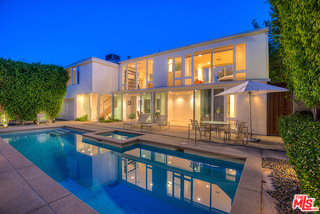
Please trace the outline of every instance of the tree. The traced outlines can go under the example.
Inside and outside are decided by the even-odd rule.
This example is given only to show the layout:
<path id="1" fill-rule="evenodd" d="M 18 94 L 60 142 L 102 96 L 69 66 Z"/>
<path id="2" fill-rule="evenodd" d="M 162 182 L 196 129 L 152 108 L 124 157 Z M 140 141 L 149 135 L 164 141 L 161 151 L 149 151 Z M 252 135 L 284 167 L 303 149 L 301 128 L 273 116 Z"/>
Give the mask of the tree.
<path id="1" fill-rule="evenodd" d="M 274 40 L 279 41 L 281 61 L 286 70 L 285 77 L 289 87 L 294 93 L 294 101 L 301 100 L 305 105 L 305 106 L 314 110 L 314 120 L 317 120 L 318 116 L 318 111 L 317 109 L 320 105 L 320 25 L 320 4 L 319 0 L 307 0 L 303 1 L 299 0 L 268 0 L 271 11 L 271 25 L 274 31 L 278 33 Z"/>
<path id="2" fill-rule="evenodd" d="M 7 60 L 0 57 L 0 84 L 1 88 L 0 93 L 0 104 L 1 108 L 9 118 L 32 121 L 36 119 L 37 113 L 46 113 L 50 120 L 59 116 L 62 106 L 63 99 L 66 93 L 66 84 L 69 78 L 67 71 L 60 66 L 35 63 L 26 63 L 19 61 Z"/>

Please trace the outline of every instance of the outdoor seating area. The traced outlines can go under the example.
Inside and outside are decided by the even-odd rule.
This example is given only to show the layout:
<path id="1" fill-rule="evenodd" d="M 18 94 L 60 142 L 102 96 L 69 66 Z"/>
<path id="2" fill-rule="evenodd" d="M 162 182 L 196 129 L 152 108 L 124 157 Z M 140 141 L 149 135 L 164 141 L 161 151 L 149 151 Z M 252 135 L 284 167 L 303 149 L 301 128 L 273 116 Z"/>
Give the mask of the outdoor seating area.
<path id="1" fill-rule="evenodd" d="M 210 141 L 213 141 L 218 138 L 223 139 L 224 142 L 233 141 L 231 140 L 237 141 L 241 141 L 243 145 L 248 143 L 248 135 L 249 137 L 248 127 L 246 127 L 246 122 L 239 122 L 239 120 L 235 120 L 235 124 L 234 125 L 230 122 L 218 121 L 210 121 L 209 117 L 202 117 L 200 122 L 196 120 L 190 119 L 190 123 L 188 126 L 188 139 L 190 139 L 191 133 L 194 132 L 194 139 L 195 141 L 199 140 L 203 140 L 203 137 Z M 200 138 L 197 137 L 200 136 Z M 207 136 L 208 133 L 208 138 Z M 212 137 L 213 134 L 213 139 Z"/>

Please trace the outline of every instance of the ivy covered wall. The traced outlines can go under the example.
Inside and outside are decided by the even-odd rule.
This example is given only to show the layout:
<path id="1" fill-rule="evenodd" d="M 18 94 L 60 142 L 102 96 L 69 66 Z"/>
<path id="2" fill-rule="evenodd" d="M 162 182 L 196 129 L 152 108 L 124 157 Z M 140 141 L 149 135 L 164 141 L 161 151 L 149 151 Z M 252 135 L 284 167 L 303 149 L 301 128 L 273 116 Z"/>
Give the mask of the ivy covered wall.
<path id="1" fill-rule="evenodd" d="M 49 118 L 52 119 L 58 117 L 62 107 L 63 99 L 66 93 L 67 87 L 66 85 L 69 78 L 67 71 L 60 66 L 49 64 L 31 63 L 27 63 L 0 58 L 0 105 L 2 109 L 11 120 L 18 120 L 16 119 L 31 121 L 35 120 L 37 113 L 46 113 Z"/>

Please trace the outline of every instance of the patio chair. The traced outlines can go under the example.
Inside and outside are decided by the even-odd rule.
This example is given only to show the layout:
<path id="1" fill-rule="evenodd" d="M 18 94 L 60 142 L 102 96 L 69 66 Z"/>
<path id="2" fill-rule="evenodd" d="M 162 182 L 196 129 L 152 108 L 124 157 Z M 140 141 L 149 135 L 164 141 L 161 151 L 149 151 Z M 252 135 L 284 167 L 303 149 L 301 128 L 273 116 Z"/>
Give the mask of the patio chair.
<path id="1" fill-rule="evenodd" d="M 191 129 L 195 131 L 195 141 L 197 141 L 197 132 L 200 132 L 200 138 L 202 138 L 202 132 L 204 132 L 206 137 L 206 133 L 208 132 L 208 133 L 210 132 L 210 128 L 206 128 L 206 126 L 200 126 L 197 120 L 194 120 L 190 119 L 191 123 L 189 124 L 188 125 L 188 138 L 190 138 L 190 126 L 193 128 Z"/>
<path id="2" fill-rule="evenodd" d="M 225 132 L 225 139 L 231 140 L 231 134 L 235 134 L 236 135 L 236 139 L 241 139 L 244 145 L 244 141 L 248 142 L 248 127 L 245 126 L 245 122 L 240 122 L 239 124 L 239 119 L 238 121 L 237 119 L 235 128 L 233 129 L 228 128 Z"/>
<path id="3" fill-rule="evenodd" d="M 152 127 L 159 127 L 161 131 L 161 127 L 164 126 L 166 126 L 168 124 L 167 121 L 167 115 L 159 115 L 154 123 L 146 123 L 141 125 L 141 132 L 145 126 L 145 128 L 149 128 L 151 133 L 152 130 Z"/>
<path id="4" fill-rule="evenodd" d="M 127 126 L 131 126 L 131 130 L 132 129 L 137 125 L 141 125 L 140 126 L 145 123 L 149 116 L 149 114 L 144 114 L 142 115 L 141 115 L 139 119 L 137 120 L 139 121 L 131 122 L 125 122 L 123 123 L 123 127 L 124 129 L 127 124 Z"/>

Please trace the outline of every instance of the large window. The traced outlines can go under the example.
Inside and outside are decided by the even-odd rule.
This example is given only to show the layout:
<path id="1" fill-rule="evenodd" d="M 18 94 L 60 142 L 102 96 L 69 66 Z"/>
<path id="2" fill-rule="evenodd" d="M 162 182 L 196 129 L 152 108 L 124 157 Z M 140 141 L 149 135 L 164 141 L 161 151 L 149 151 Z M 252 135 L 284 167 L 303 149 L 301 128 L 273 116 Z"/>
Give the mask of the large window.
<path id="1" fill-rule="evenodd" d="M 236 77 L 236 81 L 245 80 L 246 80 L 246 45 L 245 43 L 241 44 L 236 45 L 236 71 L 237 69 Z"/>
<path id="2" fill-rule="evenodd" d="M 128 77 L 128 84 L 127 82 L 128 86 L 128 90 L 136 89 L 136 78 L 138 78 L 140 77 L 137 77 L 136 70 L 136 62 L 132 63 L 129 63 L 128 65 L 128 69 L 127 73 Z"/>
<path id="3" fill-rule="evenodd" d="M 194 54 L 194 84 L 198 84 L 207 83 L 211 82 L 211 49 L 208 50 L 197 52 Z"/>
<path id="4" fill-rule="evenodd" d="M 175 77 L 174 75 L 175 79 L 175 86 L 181 86 L 181 57 L 175 57 L 175 62 L 174 60 L 175 66 Z"/>
<path id="5" fill-rule="evenodd" d="M 236 116 L 236 95 L 228 95 L 227 98 L 227 117 L 230 118 L 235 118 Z"/>
<path id="6" fill-rule="evenodd" d="M 126 71 L 126 65 L 124 65 L 122 71 L 123 69 L 122 75 L 123 73 L 122 85 L 122 89 L 125 90 L 126 90 L 126 84 L 127 78 L 126 80 L 127 76 L 126 78 L 127 69 Z"/>
<path id="7" fill-rule="evenodd" d="M 148 60 L 148 76 L 147 80 L 148 84 L 148 88 L 153 88 L 153 60 Z"/>
<path id="8" fill-rule="evenodd" d="M 169 58 L 168 61 L 168 68 L 167 66 L 168 73 L 167 71 L 168 75 L 168 79 L 167 86 L 173 86 L 173 58 Z"/>
<path id="9" fill-rule="evenodd" d="M 144 114 L 149 114 L 149 116 L 147 122 L 151 122 L 151 103 L 152 105 L 151 98 L 151 93 L 145 93 L 141 94 L 141 115 Z"/>
<path id="10" fill-rule="evenodd" d="M 213 120 L 218 121 L 224 121 L 224 96 L 215 96 L 216 95 L 224 91 L 223 89 L 214 89 L 214 109 L 213 116 Z"/>
<path id="11" fill-rule="evenodd" d="M 137 88 L 140 89 L 145 89 L 146 87 L 147 76 L 145 75 L 147 74 L 146 67 L 146 60 L 142 60 L 144 61 L 138 61 L 137 64 Z"/>
<path id="12" fill-rule="evenodd" d="M 193 82 L 192 77 L 192 55 L 190 54 L 185 56 L 185 83 L 183 84 L 188 85 L 192 85 L 192 80 Z"/>
<path id="13" fill-rule="evenodd" d="M 156 120 L 158 116 L 162 115 L 166 115 L 166 93 L 164 92 L 158 92 L 160 93 L 155 93 L 154 98 L 154 120 Z"/>
<path id="14" fill-rule="evenodd" d="M 79 75 L 80 71 L 79 66 L 77 67 L 69 68 L 67 69 L 68 73 L 69 79 L 67 83 L 67 86 L 78 84 L 79 84 L 80 80 L 80 76 Z"/>
<path id="15" fill-rule="evenodd" d="M 221 48 L 217 49 L 213 51 L 213 65 L 214 77 L 214 81 L 217 82 L 233 81 L 233 47 L 231 46 L 227 46 L 229 47 Z"/>
<path id="16" fill-rule="evenodd" d="M 117 119 L 121 120 L 122 118 L 122 95 L 114 95 L 113 100 L 114 98 L 113 103 L 113 114 L 115 118 L 116 119 Z"/>
<path id="17" fill-rule="evenodd" d="M 195 93 L 195 119 L 200 121 L 202 117 L 207 117 L 211 118 L 211 89 L 207 89 L 205 90 L 196 90 Z"/>

